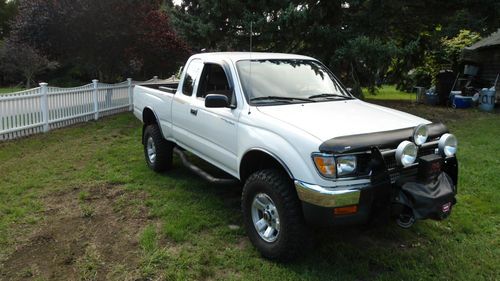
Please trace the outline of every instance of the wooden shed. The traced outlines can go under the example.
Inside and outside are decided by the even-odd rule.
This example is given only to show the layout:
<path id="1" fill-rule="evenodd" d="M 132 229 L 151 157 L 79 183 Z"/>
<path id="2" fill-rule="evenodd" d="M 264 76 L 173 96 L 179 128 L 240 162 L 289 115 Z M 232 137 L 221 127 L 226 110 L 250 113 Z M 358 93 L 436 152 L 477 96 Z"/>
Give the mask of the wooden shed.
<path id="1" fill-rule="evenodd" d="M 478 77 L 481 81 L 484 87 L 490 88 L 494 83 L 497 76 L 500 72 L 500 28 L 498 31 L 470 46 L 465 48 L 462 53 L 462 61 L 464 65 L 471 64 L 479 67 Z M 500 91 L 500 82 L 496 84 L 497 98 L 497 102 L 499 101 Z"/>

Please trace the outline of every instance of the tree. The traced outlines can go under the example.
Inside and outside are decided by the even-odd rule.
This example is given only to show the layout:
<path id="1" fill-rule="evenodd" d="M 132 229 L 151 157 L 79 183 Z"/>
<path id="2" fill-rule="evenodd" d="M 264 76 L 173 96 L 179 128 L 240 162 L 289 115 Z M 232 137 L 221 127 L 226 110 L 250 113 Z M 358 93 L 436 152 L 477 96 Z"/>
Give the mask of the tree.
<path id="1" fill-rule="evenodd" d="M 480 33 L 472 32 L 464 29 L 459 31 L 459 34 L 452 38 L 444 37 L 441 41 L 444 51 L 446 55 L 446 59 L 452 64 L 453 69 L 458 70 L 458 63 L 460 55 L 465 47 L 469 46 L 475 43 L 481 39 Z"/>
<path id="2" fill-rule="evenodd" d="M 28 45 L 24 44 L 19 44 L 8 41 L 1 46 L 0 51 L 0 68 L 4 73 L 4 75 L 20 75 L 24 77 L 25 83 L 27 89 L 31 88 L 31 82 L 34 80 L 35 76 L 46 70 L 56 69 L 57 63 L 49 61 L 46 57 L 40 54 L 39 51 Z"/>
<path id="3" fill-rule="evenodd" d="M 354 89 L 356 95 L 361 96 L 360 85 L 367 86 L 370 93 L 375 95 L 376 91 L 377 81 L 381 79 L 386 72 L 391 63 L 391 59 L 397 54 L 397 47 L 391 42 L 384 42 L 378 38 L 372 39 L 365 36 L 361 36 L 350 40 L 347 43 L 344 47 L 337 50 L 335 54 L 337 55 L 340 60 L 345 60 L 349 65 L 352 81 L 354 81 Z"/>
<path id="4" fill-rule="evenodd" d="M 127 0 L 25 0 L 20 2 L 19 13 L 13 26 L 12 40 L 35 47 L 51 59 L 59 61 L 62 65 L 77 68 L 82 75 L 81 79 L 86 80 L 96 77 L 103 81 L 113 82 L 123 79 L 125 75 L 148 76 L 156 75 L 160 72 L 165 73 L 173 73 L 179 61 L 186 59 L 189 54 L 188 47 L 178 39 L 175 32 L 170 28 L 168 18 L 161 9 L 158 1 Z M 154 40 L 163 42 L 159 48 L 149 49 L 141 46 L 148 36 L 156 36 Z M 171 59 L 157 60 L 158 53 Z M 160 22 L 150 21 L 153 14 Z M 154 68 L 145 62 L 156 62 Z"/>
<path id="5" fill-rule="evenodd" d="M 16 0 L 7 1 L 5 0 L 0 0 L 0 40 L 8 36 L 10 32 L 10 24 L 12 20 L 13 20 L 17 13 L 17 9 L 18 1 Z"/>
<path id="6" fill-rule="evenodd" d="M 177 31 L 193 48 L 195 52 L 205 49 L 211 51 L 240 50 L 249 50 L 250 25 L 253 24 L 253 49 L 260 51 L 289 52 L 305 54 L 318 58 L 337 73 L 348 85 L 358 84 L 372 88 L 376 76 L 383 77 L 388 70 L 395 83 L 406 79 L 409 71 L 425 64 L 433 58 L 441 63 L 441 38 L 452 38 L 464 27 L 482 34 L 487 34 L 500 27 L 500 2 L 493 0 L 458 0 L 442 1 L 438 0 L 414 1 L 384 0 L 330 1 L 304 0 L 261 0 L 257 1 L 209 0 L 185 0 L 178 6 L 171 7 L 173 17 L 172 21 Z M 365 67 L 355 61 L 349 49 L 354 44 L 364 44 L 368 53 L 383 53 L 384 61 L 377 67 L 369 66 Z M 356 48 L 358 55 L 372 57 L 361 49 Z M 358 76 L 372 76 L 368 79 L 353 75 L 353 68 Z"/>
<path id="7" fill-rule="evenodd" d="M 170 1 L 142 0 L 19 0 L 19 14 L 13 26 L 13 40 L 33 46 L 51 59 L 60 61 L 62 65 L 77 68 L 86 81 L 91 76 L 110 81 L 121 79 L 123 75 L 140 74 L 144 76 L 162 73 L 172 73 L 191 51 L 248 51 L 250 47 L 250 28 L 252 32 L 253 51 L 264 51 L 299 53 L 318 58 L 350 85 L 367 86 L 373 92 L 376 79 L 386 76 L 394 82 L 409 81 L 408 73 L 418 68 L 431 74 L 434 70 L 447 61 L 447 54 L 441 44 L 443 38 L 455 38 L 463 28 L 482 35 L 488 34 L 500 27 L 500 2 L 493 0 L 455 0 L 445 1 L 435 0 L 415 1 L 381 0 L 324 1 L 308 0 L 184 0 L 176 7 Z M 378 55 L 385 60 L 375 60 Z"/>
<path id="8" fill-rule="evenodd" d="M 300 1 L 280 0 L 256 1 L 246 0 L 242 1 L 222 0 L 194 0 L 192 1 L 183 1 L 181 5 L 172 8 L 172 22 L 181 36 L 198 52 L 204 49 L 211 51 L 249 50 L 250 29 L 252 25 L 254 49 L 262 51 L 271 51 L 313 53 L 325 54 L 325 49 L 337 46 L 343 36 L 341 30 L 342 15 L 345 11 L 341 7 L 343 1 Z"/>
<path id="9" fill-rule="evenodd" d="M 189 48 L 184 41 L 182 41 L 170 27 L 168 15 L 164 11 L 158 10 L 145 11 L 145 14 L 137 24 L 141 32 L 136 35 L 134 46 L 129 50 L 131 60 L 142 65 L 142 71 L 146 73 L 155 73 L 158 75 L 172 74 L 179 69 L 179 66 L 184 64 L 189 52 Z"/>

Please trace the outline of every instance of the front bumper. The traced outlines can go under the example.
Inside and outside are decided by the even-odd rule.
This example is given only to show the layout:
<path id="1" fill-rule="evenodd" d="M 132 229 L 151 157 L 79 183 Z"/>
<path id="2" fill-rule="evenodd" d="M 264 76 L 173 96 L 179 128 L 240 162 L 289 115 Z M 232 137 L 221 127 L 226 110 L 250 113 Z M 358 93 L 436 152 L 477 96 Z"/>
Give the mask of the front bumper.
<path id="1" fill-rule="evenodd" d="M 432 189 L 431 184 L 424 183 L 420 183 L 415 175 L 405 176 L 404 172 L 396 183 L 390 173 L 382 172 L 371 177 L 362 183 L 347 185 L 340 187 L 326 187 L 308 183 L 298 180 L 293 181 L 299 198 L 302 202 L 302 208 L 304 216 L 307 222 L 317 225 L 328 225 L 361 224 L 369 222 L 370 220 L 387 219 L 394 215 L 394 202 L 398 197 L 401 198 L 401 193 L 404 189 L 405 184 L 412 183 L 423 185 L 425 190 L 427 185 Z M 456 158 L 452 157 L 445 160 L 442 172 L 448 175 L 450 179 L 450 183 L 453 187 L 456 195 L 456 189 L 458 169 Z M 357 212 L 350 214 L 335 215 L 334 211 L 336 208 L 357 205 Z M 431 210 L 426 206 L 432 206 L 437 207 L 441 205 L 442 198 L 429 198 L 431 205 L 426 204 L 424 208 Z M 421 217 L 417 216 L 415 217 L 422 219 L 428 218 L 437 219 L 431 216 Z M 407 190 L 406 195 L 414 198 Z"/>
<path id="2" fill-rule="evenodd" d="M 298 196 L 301 201 L 322 207 L 327 207 L 331 208 L 352 205 L 357 205 L 359 202 L 362 190 L 370 187 L 369 184 L 352 185 L 345 188 L 337 188 L 325 187 L 296 180 L 294 180 L 295 186 Z"/>
<path id="3" fill-rule="evenodd" d="M 330 188 L 306 183 L 296 180 L 295 187 L 299 198 L 302 202 L 302 208 L 305 219 L 308 223 L 321 226 L 353 224 L 364 224 L 374 215 L 373 208 L 376 204 L 383 202 L 383 199 L 378 197 L 388 197 L 387 193 L 389 185 L 373 185 L 371 182 L 343 187 Z M 357 205 L 357 212 L 353 214 L 334 215 L 334 209 L 340 207 L 353 206 Z"/>

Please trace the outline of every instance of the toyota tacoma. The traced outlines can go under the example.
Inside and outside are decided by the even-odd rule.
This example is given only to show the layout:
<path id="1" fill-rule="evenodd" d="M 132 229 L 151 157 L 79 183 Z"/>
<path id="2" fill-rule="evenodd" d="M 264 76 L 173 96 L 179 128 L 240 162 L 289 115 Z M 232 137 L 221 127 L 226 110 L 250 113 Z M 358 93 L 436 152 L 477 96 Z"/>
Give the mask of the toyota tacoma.
<path id="1" fill-rule="evenodd" d="M 142 140 L 146 162 L 151 169 L 158 172 L 169 170 L 172 166 L 173 155 L 177 154 L 185 165 L 197 174 L 214 183 L 225 184 L 239 182 L 243 185 L 241 205 L 244 225 L 250 240 L 263 256 L 271 259 L 284 260 L 296 257 L 309 237 L 310 225 L 326 225 L 363 224 L 383 218 L 393 218 L 399 226 L 409 228 L 416 220 L 427 219 L 441 220 L 449 216 L 456 201 L 458 169 L 456 154 L 457 140 L 444 125 L 392 109 L 368 103 L 354 97 L 320 61 L 310 57 L 290 54 L 233 52 L 235 53 L 206 53 L 194 55 L 188 60 L 177 83 L 170 83 L 135 86 L 133 94 L 135 116 L 143 122 Z M 224 178 L 215 177 L 189 161 L 187 151 L 225 172 L 228 176 Z"/>

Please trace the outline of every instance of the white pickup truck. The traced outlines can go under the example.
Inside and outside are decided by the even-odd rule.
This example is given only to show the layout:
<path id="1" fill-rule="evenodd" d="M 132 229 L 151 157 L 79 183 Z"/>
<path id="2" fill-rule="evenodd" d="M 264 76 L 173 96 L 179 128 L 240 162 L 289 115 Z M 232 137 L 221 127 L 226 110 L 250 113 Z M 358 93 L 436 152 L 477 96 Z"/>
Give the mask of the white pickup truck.
<path id="1" fill-rule="evenodd" d="M 158 172 L 171 169 L 173 153 L 178 154 L 185 165 L 208 180 L 217 183 L 240 182 L 244 185 L 241 204 L 245 228 L 251 241 L 264 257 L 282 260 L 293 258 L 300 252 L 310 233 L 309 224 L 330 225 L 373 222 L 377 218 L 394 218 L 401 227 L 409 227 L 418 219 L 445 219 L 456 202 L 458 167 L 456 158 L 457 140 L 442 123 L 433 123 L 409 114 L 365 102 L 355 98 L 323 64 L 313 58 L 299 55 L 268 53 L 235 53 L 205 53 L 192 56 L 185 66 L 179 83 L 138 86 L 134 89 L 134 115 L 143 122 L 143 142 L 146 161 L 150 168 Z M 226 179 L 215 178 L 189 162 L 185 156 L 186 150 L 231 175 Z"/>

